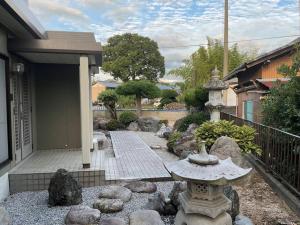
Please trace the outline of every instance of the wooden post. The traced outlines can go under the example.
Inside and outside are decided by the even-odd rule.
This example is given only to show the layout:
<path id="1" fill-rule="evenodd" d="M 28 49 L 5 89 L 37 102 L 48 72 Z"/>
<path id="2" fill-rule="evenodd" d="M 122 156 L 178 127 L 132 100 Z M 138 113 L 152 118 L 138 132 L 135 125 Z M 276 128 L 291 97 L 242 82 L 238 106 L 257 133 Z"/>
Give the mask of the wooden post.
<path id="1" fill-rule="evenodd" d="M 90 115 L 89 92 L 89 76 L 88 57 L 83 55 L 81 56 L 80 57 L 80 75 L 79 73 L 80 79 L 80 101 L 81 123 L 81 138 L 82 154 L 82 158 L 83 168 L 90 168 L 90 119 Z"/>

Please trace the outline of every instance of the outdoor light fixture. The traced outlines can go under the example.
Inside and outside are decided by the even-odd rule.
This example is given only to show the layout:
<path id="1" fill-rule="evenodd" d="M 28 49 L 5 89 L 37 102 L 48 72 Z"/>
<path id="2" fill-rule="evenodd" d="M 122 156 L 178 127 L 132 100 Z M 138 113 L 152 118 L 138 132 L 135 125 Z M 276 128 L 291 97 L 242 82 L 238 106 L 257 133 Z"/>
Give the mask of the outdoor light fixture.
<path id="1" fill-rule="evenodd" d="M 22 63 L 13 63 L 12 68 L 12 72 L 20 74 L 24 73 L 24 64 Z"/>

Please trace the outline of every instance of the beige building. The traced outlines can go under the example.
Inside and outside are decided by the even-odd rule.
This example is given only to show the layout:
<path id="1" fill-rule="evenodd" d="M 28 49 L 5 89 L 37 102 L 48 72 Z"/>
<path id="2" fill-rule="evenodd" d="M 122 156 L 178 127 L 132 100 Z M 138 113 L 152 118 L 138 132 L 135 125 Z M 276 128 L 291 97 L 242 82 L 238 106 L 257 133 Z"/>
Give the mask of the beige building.
<path id="1" fill-rule="evenodd" d="M 82 151 L 82 164 L 85 168 L 90 166 L 90 150 L 92 146 L 91 74 L 97 70 L 101 64 L 101 45 L 95 41 L 94 33 L 45 31 L 26 5 L 26 1 L 12 0 L 0 0 L 0 7 L 0 130 L 0 202 L 9 191 L 8 180 L 8 172 L 34 152 L 39 151 L 57 149 L 78 149 Z"/>
<path id="2" fill-rule="evenodd" d="M 108 89 L 113 89 L 117 88 L 120 84 L 114 81 L 99 81 L 94 84 L 93 83 L 92 90 L 92 99 L 93 103 L 97 102 L 97 99 L 99 95 L 100 94 L 104 91 Z"/>

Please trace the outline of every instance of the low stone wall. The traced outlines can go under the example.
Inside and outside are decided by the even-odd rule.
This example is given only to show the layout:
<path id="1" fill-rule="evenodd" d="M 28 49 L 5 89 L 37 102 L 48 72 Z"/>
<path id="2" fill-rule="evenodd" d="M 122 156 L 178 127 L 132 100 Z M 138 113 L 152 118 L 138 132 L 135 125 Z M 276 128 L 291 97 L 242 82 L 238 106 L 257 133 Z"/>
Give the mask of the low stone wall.
<path id="1" fill-rule="evenodd" d="M 176 122 L 175 121 L 181 118 L 186 116 L 188 113 L 188 111 L 186 110 L 159 110 L 145 109 L 143 110 L 142 111 L 142 117 L 153 117 L 158 118 L 161 120 L 168 120 L 170 125 L 172 125 Z M 93 113 L 94 119 L 99 117 L 110 118 L 107 110 L 94 110 Z M 117 113 L 118 115 L 125 111 L 130 111 L 135 112 L 135 109 L 126 109 L 122 110 L 117 110 Z"/>

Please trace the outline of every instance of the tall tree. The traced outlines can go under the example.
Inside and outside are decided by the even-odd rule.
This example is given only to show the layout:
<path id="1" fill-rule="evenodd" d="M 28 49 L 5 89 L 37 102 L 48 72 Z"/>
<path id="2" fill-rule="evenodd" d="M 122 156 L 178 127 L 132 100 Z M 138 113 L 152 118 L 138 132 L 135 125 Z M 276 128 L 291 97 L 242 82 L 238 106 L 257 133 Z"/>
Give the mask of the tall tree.
<path id="1" fill-rule="evenodd" d="M 224 47 L 220 40 L 208 38 L 208 44 L 206 48 L 202 46 L 187 59 L 183 61 L 183 66 L 172 70 L 168 73 L 175 75 L 180 76 L 185 80 L 185 85 L 186 89 L 195 88 L 201 86 L 209 80 L 211 75 L 211 72 L 216 65 L 221 71 L 223 68 L 223 61 L 224 53 L 223 55 Z M 240 52 L 237 43 L 229 49 L 229 71 L 231 71 L 238 66 L 244 62 L 252 57 L 245 53 Z"/>
<path id="2" fill-rule="evenodd" d="M 141 116 L 141 108 L 142 110 L 141 103 L 141 99 L 143 98 L 147 98 L 151 99 L 159 97 L 160 93 L 160 92 L 159 88 L 155 85 L 155 83 L 145 80 L 136 80 L 134 81 L 129 81 L 124 83 L 117 88 L 116 91 L 119 95 L 132 96 L 132 95 L 136 97 L 136 99 L 137 115 Z"/>
<path id="3" fill-rule="evenodd" d="M 141 79 L 145 79 L 153 81 L 157 81 L 158 78 L 164 76 L 165 70 L 164 57 L 160 53 L 156 42 L 147 37 L 140 36 L 137 34 L 126 33 L 121 35 L 116 35 L 108 39 L 107 45 L 103 47 L 104 57 L 103 70 L 110 73 L 116 79 L 118 78 L 125 82 L 131 80 Z"/>

